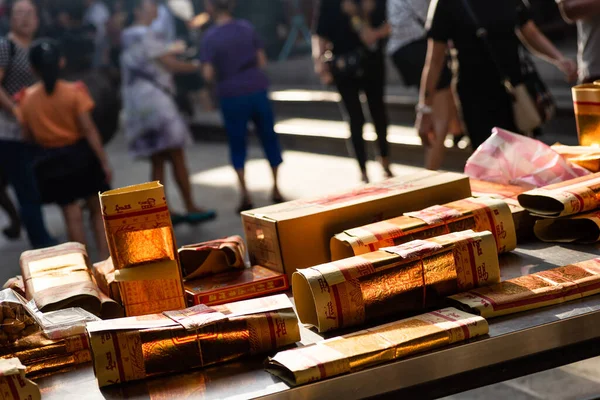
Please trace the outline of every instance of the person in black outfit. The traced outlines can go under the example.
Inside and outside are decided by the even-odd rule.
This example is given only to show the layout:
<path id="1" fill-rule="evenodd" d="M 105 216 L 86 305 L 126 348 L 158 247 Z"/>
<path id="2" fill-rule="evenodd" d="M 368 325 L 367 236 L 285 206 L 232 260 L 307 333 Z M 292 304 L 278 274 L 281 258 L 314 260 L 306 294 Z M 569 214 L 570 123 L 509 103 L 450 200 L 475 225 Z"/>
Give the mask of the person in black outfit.
<path id="1" fill-rule="evenodd" d="M 381 162 L 387 177 L 392 176 L 389 166 L 389 146 L 387 140 L 388 119 L 384 102 L 384 93 L 385 79 L 384 40 L 389 34 L 389 28 L 385 21 L 386 0 L 321 0 L 317 13 L 315 32 L 315 69 L 324 84 L 335 84 L 341 96 L 344 107 L 349 119 L 352 142 L 364 183 L 369 181 L 366 169 L 367 154 L 363 137 L 363 128 L 365 121 L 360 99 L 360 93 L 364 92 L 367 98 L 370 113 L 377 133 Z"/>
<path id="2" fill-rule="evenodd" d="M 452 41 L 456 49 L 459 67 L 457 90 L 462 107 L 463 118 L 474 149 L 481 145 L 491 134 L 493 127 L 500 127 L 514 132 L 518 132 L 514 119 L 512 98 L 504 86 L 502 77 L 483 41 L 476 34 L 476 28 L 465 7 L 464 1 L 468 2 L 482 27 L 487 30 L 487 37 L 495 57 L 502 69 L 509 77 L 513 86 L 522 83 L 521 64 L 519 53 L 519 37 L 532 50 L 548 59 L 564 72 L 568 80 L 572 79 L 576 71 L 575 62 L 566 59 L 539 30 L 531 18 L 528 5 L 521 0 L 487 1 L 471 0 L 432 0 L 428 23 L 429 55 L 423 74 L 422 87 L 418 109 L 417 128 L 424 141 L 432 129 L 431 106 L 433 97 L 445 60 L 448 41 Z"/>

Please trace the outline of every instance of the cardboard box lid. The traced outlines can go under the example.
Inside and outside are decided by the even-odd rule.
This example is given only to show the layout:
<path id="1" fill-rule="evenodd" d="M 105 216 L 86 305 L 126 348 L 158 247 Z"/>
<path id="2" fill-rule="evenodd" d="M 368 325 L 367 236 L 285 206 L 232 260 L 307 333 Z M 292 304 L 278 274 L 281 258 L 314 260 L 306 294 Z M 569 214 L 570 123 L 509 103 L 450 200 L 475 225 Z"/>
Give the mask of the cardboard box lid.
<path id="1" fill-rule="evenodd" d="M 353 190 L 327 196 L 293 201 L 281 204 L 269 206 L 249 211 L 243 212 L 243 216 L 279 221 L 291 220 L 328 211 L 336 210 L 374 200 L 382 199 L 402 193 L 408 193 L 429 187 L 438 182 L 443 183 L 467 179 L 466 175 L 449 172 L 420 171 L 409 175 L 397 177 L 389 180 L 359 187 Z"/>

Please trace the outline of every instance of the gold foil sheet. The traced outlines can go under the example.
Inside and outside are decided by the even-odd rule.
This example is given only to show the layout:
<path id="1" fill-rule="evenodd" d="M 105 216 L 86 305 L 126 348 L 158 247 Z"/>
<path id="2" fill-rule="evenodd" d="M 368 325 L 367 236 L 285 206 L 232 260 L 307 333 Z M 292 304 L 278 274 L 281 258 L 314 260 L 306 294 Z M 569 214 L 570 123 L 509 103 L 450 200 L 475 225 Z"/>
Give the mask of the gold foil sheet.
<path id="1" fill-rule="evenodd" d="M 595 211 L 590 213 L 586 213 L 574 216 L 554 219 L 546 219 L 538 220 L 535 225 L 534 230 L 536 237 L 545 242 L 568 243 L 584 243 L 588 244 L 595 243 L 600 241 L 600 211 Z"/>
<path id="2" fill-rule="evenodd" d="M 600 259 L 595 259 L 513 279 L 488 287 L 475 289 L 449 297 L 450 301 L 457 306 L 487 318 L 491 318 L 539 308 L 585 297 L 600 293 Z"/>
<path id="3" fill-rule="evenodd" d="M 407 213 L 400 217 L 348 230 L 334 236 L 331 241 L 331 252 L 333 261 L 375 251 L 381 248 L 398 245 L 419 239 L 425 239 L 450 233 L 471 230 L 478 232 L 489 231 L 493 234 L 497 244 L 498 254 L 515 250 L 517 243 L 516 234 L 511 209 L 503 200 L 488 198 L 468 198 L 443 205 L 430 207 L 419 212 Z"/>
<path id="4" fill-rule="evenodd" d="M 518 196 L 519 204 L 536 216 L 553 218 L 574 215 L 590 211 L 600 207 L 600 173 L 590 175 L 537 189 L 526 192 Z"/>
<path id="5" fill-rule="evenodd" d="M 179 263 L 172 225 L 163 186 L 157 182 L 153 182 L 105 192 L 100 195 L 106 232 L 112 260 L 115 269 L 114 281 L 118 282 L 120 296 L 127 316 L 143 315 L 184 308 L 185 300 Z"/>
<path id="6" fill-rule="evenodd" d="M 300 338 L 297 318 L 286 295 L 270 297 L 223 305 L 210 308 L 202 305 L 183 310 L 143 317 L 114 320 L 109 323 L 100 322 L 88 324 L 96 376 L 101 387 L 168 373 L 184 371 L 233 360 L 246 355 L 265 353 L 298 342 Z"/>
<path id="7" fill-rule="evenodd" d="M 227 238 L 196 244 L 188 245 L 181 247 L 178 251 L 179 256 L 184 279 L 187 281 L 233 270 L 242 270 L 246 268 L 245 257 L 246 251 L 246 247 L 243 240 L 240 236 L 232 236 Z"/>
<path id="8" fill-rule="evenodd" d="M 91 276 L 86 248 L 83 244 L 71 242 L 57 246 L 38 250 L 26 251 L 21 255 L 20 262 L 27 300 L 34 300 L 38 309 L 43 312 L 53 311 L 71 307 L 80 307 L 91 313 L 104 318 L 115 318 L 124 315 L 121 307 L 115 302 L 109 299 L 101 292 Z"/>
<path id="9" fill-rule="evenodd" d="M 313 345 L 280 352 L 268 361 L 267 370 L 294 386 L 325 379 L 344 374 L 354 372 L 421 352 L 445 346 L 488 333 L 488 324 L 483 318 L 462 312 L 452 307 L 440 310 L 369 329 L 319 342 Z"/>
<path id="10" fill-rule="evenodd" d="M 293 277 L 293 291 L 299 318 L 304 323 L 314 326 L 321 332 L 358 325 L 377 318 L 396 315 L 438 305 L 446 296 L 476 287 L 494 284 L 500 281 L 500 274 L 496 243 L 491 232 L 476 233 L 471 230 L 424 240 L 418 240 L 394 247 L 385 248 L 378 251 L 297 271 Z"/>
<path id="11" fill-rule="evenodd" d="M 12 358 L 10 359 L 0 359 L 0 400 L 21 400 L 25 399 L 30 400 L 41 400 L 41 392 L 37 385 L 25 377 L 25 368 L 17 358 Z"/>

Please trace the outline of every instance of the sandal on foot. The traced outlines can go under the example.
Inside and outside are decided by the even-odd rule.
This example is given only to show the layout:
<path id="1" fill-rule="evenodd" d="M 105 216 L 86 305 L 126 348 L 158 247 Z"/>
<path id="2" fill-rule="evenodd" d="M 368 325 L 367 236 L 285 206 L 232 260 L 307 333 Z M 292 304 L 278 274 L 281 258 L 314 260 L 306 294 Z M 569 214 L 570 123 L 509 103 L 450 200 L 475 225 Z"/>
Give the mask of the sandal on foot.
<path id="1" fill-rule="evenodd" d="M 237 209 L 237 213 L 239 213 L 253 209 L 254 209 L 254 207 L 253 202 L 248 199 L 244 199 L 246 200 L 243 200 L 239 207 Z"/>

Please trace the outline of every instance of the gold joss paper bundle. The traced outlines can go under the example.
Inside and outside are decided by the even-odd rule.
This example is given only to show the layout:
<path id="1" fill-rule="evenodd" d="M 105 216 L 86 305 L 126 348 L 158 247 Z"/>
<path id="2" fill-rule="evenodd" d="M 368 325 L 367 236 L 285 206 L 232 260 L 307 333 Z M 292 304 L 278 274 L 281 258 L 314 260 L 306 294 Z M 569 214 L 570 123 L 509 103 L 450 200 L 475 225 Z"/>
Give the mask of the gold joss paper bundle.
<path id="1" fill-rule="evenodd" d="M 509 280 L 492 286 L 476 289 L 448 297 L 452 302 L 458 306 L 487 318 L 491 318 L 552 305 L 585 297 L 600 293 L 600 259 L 592 260 L 553 269 Z"/>
<path id="2" fill-rule="evenodd" d="M 451 308 L 440 310 L 343 336 L 330 339 L 308 346 L 280 352 L 268 362 L 267 370 L 294 386 L 353 372 L 418 353 L 459 342 L 488 333 L 488 324 L 483 318 Z"/>
<path id="3" fill-rule="evenodd" d="M 161 312 L 168 310 L 181 309 L 185 307 L 185 300 L 181 274 L 171 219 L 163 187 L 158 181 L 104 192 L 100 195 L 107 238 L 115 270 L 114 281 L 118 282 L 120 295 L 127 316 L 135 316 Z"/>
<path id="4" fill-rule="evenodd" d="M 537 238 L 545 242 L 570 243 L 595 243 L 600 241 L 600 211 L 595 211 L 574 216 L 555 219 L 546 219 L 537 221 L 534 230 Z"/>
<path id="5" fill-rule="evenodd" d="M 153 315 L 100 322 L 89 323 L 87 327 L 89 334 L 96 376 L 100 387 L 168 373 L 188 370 L 231 360 L 247 355 L 265 353 L 298 342 L 300 338 L 298 322 L 290 301 L 286 294 L 211 307 L 201 305 L 178 311 L 171 311 Z"/>
<path id="6" fill-rule="evenodd" d="M 477 232 L 490 231 L 496 240 L 498 252 L 502 253 L 515 250 L 517 242 L 514 223 L 510 208 L 503 200 L 487 198 L 469 198 L 450 203 L 443 206 L 434 206 L 418 212 L 407 213 L 400 217 L 348 230 L 335 236 L 331 241 L 332 260 L 338 260 L 374 251 L 381 248 L 399 245 L 417 239 L 425 239 L 450 233 L 468 230 L 473 230 Z"/>
<path id="7" fill-rule="evenodd" d="M 370 320 L 422 309 L 439 304 L 446 296 L 476 287 L 499 283 L 500 273 L 495 239 L 490 232 L 477 233 L 472 231 L 463 231 L 426 240 L 419 240 L 395 247 L 390 247 L 374 252 L 297 271 L 293 277 L 293 291 L 299 317 L 302 322 L 317 327 L 320 332 L 358 325 Z"/>
<path id="8" fill-rule="evenodd" d="M 590 175 L 586 176 L 526 192 L 518 196 L 521 206 L 538 216 L 545 217 L 560 217 L 573 215 L 593 210 L 600 207 L 600 173 Z"/>
<path id="9" fill-rule="evenodd" d="M 72 242 L 44 249 L 27 251 L 21 255 L 20 262 L 27 300 L 34 300 L 38 309 L 43 312 L 58 310 L 71 307 L 80 307 L 93 314 L 107 318 L 115 318 L 123 315 L 122 307 L 103 293 L 94 281 L 90 272 L 88 255 L 84 244 Z"/>
<path id="10" fill-rule="evenodd" d="M 5 400 L 41 400 L 41 395 L 39 387 L 34 383 L 25 377 L 25 368 L 17 358 L 12 358 L 8 359 L 0 359 L 0 399 Z"/>

